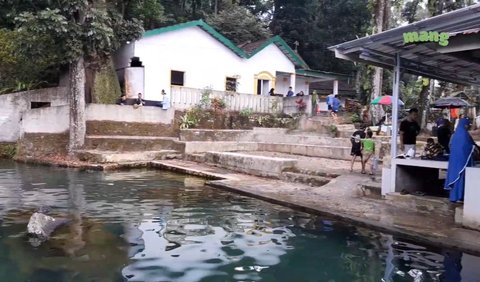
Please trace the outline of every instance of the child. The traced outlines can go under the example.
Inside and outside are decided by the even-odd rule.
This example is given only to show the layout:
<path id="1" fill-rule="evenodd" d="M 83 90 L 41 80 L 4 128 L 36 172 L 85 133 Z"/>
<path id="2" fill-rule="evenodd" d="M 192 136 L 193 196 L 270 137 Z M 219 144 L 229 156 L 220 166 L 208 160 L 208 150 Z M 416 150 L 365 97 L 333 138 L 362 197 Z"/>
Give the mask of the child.
<path id="1" fill-rule="evenodd" d="M 364 171 L 363 155 L 362 153 L 363 145 L 361 141 L 361 139 L 365 139 L 365 135 L 364 128 L 362 131 L 362 129 L 354 132 L 350 139 L 352 144 L 351 153 L 352 158 L 351 163 L 351 170 L 349 171 L 353 172 L 353 169 L 354 163 L 357 157 L 360 157 L 361 162 L 362 166 L 362 171 Z"/>
<path id="2" fill-rule="evenodd" d="M 367 138 L 363 140 L 362 139 L 364 154 L 365 152 L 365 157 L 364 162 L 362 168 L 363 168 L 362 173 L 362 174 L 366 174 L 365 168 L 367 163 L 372 156 L 374 159 L 375 149 L 375 143 L 373 139 L 372 140 L 373 134 L 373 132 L 369 130 L 367 133 Z M 374 175 L 375 165 L 375 160 L 372 159 L 372 163 L 370 175 Z"/>

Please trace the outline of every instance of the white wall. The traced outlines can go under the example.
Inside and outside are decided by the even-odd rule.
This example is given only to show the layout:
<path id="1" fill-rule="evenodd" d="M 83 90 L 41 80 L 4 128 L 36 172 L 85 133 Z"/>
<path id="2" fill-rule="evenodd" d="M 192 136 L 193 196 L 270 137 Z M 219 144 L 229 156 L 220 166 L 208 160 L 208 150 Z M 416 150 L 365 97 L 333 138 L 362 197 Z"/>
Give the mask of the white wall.
<path id="1" fill-rule="evenodd" d="M 122 106 L 118 105 L 98 104 L 88 104 L 86 113 L 87 121 L 106 121 L 129 122 L 172 124 L 175 110 L 172 108 L 165 110 L 158 107 L 144 107 L 136 108 L 126 105 Z"/>
<path id="2" fill-rule="evenodd" d="M 308 79 L 304 77 L 300 76 L 296 76 L 295 90 L 294 88 L 293 90 L 295 94 L 300 93 L 300 91 L 303 91 L 305 95 L 309 95 L 309 90 Z"/>
<path id="3" fill-rule="evenodd" d="M 0 142 L 16 142 L 21 134 L 22 114 L 30 108 L 32 102 L 50 102 L 52 106 L 68 105 L 67 88 L 63 87 L 58 87 L 56 88 L 50 88 L 0 95 Z"/>
<path id="4" fill-rule="evenodd" d="M 24 113 L 21 125 L 22 125 L 22 133 L 63 133 L 69 131 L 69 106 L 56 106 L 52 107 L 33 109 L 29 110 Z"/>
<path id="5" fill-rule="evenodd" d="M 161 101 L 161 89 L 170 89 L 170 70 L 185 71 L 185 87 L 202 89 L 209 86 L 216 90 L 225 91 L 225 80 L 227 76 L 239 76 L 237 92 L 244 93 L 254 93 L 254 75 L 266 70 L 273 75 L 278 71 L 294 73 L 295 68 L 292 62 L 274 45 L 269 46 L 248 60 L 241 58 L 210 35 L 198 27 L 192 27 L 141 39 L 135 43 L 135 56 L 138 56 L 145 66 L 145 99 Z"/>

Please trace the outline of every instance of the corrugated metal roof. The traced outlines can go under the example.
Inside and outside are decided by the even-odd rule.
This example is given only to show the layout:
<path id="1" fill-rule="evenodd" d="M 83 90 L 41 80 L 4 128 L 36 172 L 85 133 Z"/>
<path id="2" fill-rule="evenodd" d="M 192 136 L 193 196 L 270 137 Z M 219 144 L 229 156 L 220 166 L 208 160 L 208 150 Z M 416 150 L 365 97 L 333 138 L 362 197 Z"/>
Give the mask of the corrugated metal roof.
<path id="1" fill-rule="evenodd" d="M 411 24 L 393 29 L 380 33 L 330 47 L 329 49 L 335 51 L 337 58 L 366 63 L 382 67 L 389 68 L 394 66 L 396 53 L 400 54 L 403 70 L 415 74 L 432 78 L 456 83 L 480 85 L 480 62 L 463 54 L 456 52 L 449 53 L 436 43 L 404 44 L 404 33 L 428 31 L 445 32 L 450 34 L 450 42 L 460 43 L 456 35 L 475 36 L 473 43 L 477 43 L 476 37 L 480 29 L 480 3 L 471 6 Z M 480 47 L 480 36 L 477 41 Z"/>

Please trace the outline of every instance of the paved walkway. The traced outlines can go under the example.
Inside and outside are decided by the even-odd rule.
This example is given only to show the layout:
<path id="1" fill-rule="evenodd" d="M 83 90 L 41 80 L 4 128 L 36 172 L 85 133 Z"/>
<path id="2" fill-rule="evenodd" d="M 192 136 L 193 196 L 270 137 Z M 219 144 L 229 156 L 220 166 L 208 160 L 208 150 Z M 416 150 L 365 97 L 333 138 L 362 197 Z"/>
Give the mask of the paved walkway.
<path id="1" fill-rule="evenodd" d="M 453 219 L 432 214 L 431 216 L 425 214 L 402 210 L 389 205 L 382 200 L 367 199 L 362 197 L 358 186 L 369 179 L 367 176 L 359 174 L 348 174 L 339 176 L 323 187 L 311 187 L 306 185 L 250 176 L 202 164 L 178 160 L 151 162 L 156 167 L 206 177 L 214 180 L 207 182 L 211 186 L 232 191 L 312 213 L 328 214 L 335 217 L 379 230 L 399 235 L 425 243 L 452 248 L 456 248 L 468 253 L 480 255 L 480 232 L 465 229 L 454 226 Z"/>

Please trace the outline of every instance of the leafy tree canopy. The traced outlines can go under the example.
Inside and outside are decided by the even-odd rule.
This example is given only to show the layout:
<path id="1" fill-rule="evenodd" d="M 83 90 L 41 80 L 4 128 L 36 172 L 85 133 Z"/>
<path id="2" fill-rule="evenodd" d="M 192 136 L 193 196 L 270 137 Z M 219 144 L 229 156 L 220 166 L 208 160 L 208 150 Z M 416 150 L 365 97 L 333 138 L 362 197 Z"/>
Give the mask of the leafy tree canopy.
<path id="1" fill-rule="evenodd" d="M 267 27 L 246 8 L 239 6 L 233 5 L 228 9 L 226 9 L 217 14 L 207 16 L 206 21 L 215 28 L 224 34 L 228 38 L 238 44 L 248 42 L 253 42 L 270 37 L 271 34 Z"/>

